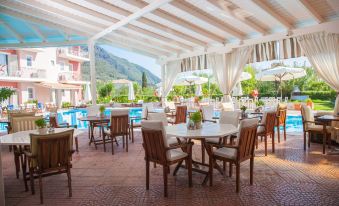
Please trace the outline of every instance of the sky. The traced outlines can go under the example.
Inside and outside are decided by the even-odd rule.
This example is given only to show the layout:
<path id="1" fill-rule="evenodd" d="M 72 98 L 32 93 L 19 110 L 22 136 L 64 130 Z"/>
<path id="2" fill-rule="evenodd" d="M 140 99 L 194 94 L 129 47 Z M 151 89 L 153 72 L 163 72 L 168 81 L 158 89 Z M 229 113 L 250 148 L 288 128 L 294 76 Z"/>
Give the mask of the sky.
<path id="1" fill-rule="evenodd" d="M 131 62 L 139 65 L 147 69 L 160 78 L 161 78 L 161 67 L 160 65 L 156 63 L 156 59 L 133 52 L 123 49 L 115 47 L 108 45 L 101 45 L 102 48 L 116 56 L 126 59 Z"/>
<path id="2" fill-rule="evenodd" d="M 161 67 L 160 65 L 156 63 L 156 59 L 146 56 L 133 52 L 123 49 L 115 47 L 108 45 L 101 45 L 102 49 L 103 48 L 114 55 L 119 57 L 124 58 L 131 62 L 139 65 L 147 69 L 160 78 L 161 78 Z M 280 60 L 276 60 L 265 62 L 255 63 L 251 64 L 258 72 L 265 69 L 270 68 L 272 63 L 281 62 L 283 62 L 285 66 L 289 66 L 293 67 L 294 65 L 299 66 L 299 67 L 304 65 L 308 67 L 310 67 L 311 66 L 309 62 L 306 57 L 300 57 L 298 58 L 290 59 L 279 61 Z M 183 74 L 184 75 L 192 75 L 192 71 L 191 73 Z"/>

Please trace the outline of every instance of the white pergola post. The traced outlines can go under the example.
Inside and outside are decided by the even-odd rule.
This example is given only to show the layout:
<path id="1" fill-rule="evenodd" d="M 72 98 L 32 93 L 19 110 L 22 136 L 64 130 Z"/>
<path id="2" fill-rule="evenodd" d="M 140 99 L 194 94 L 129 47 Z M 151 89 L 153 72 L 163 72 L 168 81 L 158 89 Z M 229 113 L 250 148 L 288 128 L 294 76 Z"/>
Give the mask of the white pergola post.
<path id="1" fill-rule="evenodd" d="M 165 81 L 164 83 L 165 75 L 165 64 L 162 64 L 161 67 L 161 78 L 162 84 L 161 91 L 162 89 L 161 94 L 161 103 L 162 107 L 165 107 L 166 98 L 164 90 L 165 86 Z"/>
<path id="2" fill-rule="evenodd" d="M 5 201 L 4 186 L 4 182 L 2 170 L 2 166 L 1 151 L 1 146 L 0 148 L 0 206 L 5 206 Z"/>
<path id="3" fill-rule="evenodd" d="M 92 105 L 96 105 L 97 98 L 96 85 L 96 78 L 95 61 L 95 41 L 91 40 L 88 43 L 89 56 L 90 60 L 90 73 L 91 91 L 92 101 Z"/>

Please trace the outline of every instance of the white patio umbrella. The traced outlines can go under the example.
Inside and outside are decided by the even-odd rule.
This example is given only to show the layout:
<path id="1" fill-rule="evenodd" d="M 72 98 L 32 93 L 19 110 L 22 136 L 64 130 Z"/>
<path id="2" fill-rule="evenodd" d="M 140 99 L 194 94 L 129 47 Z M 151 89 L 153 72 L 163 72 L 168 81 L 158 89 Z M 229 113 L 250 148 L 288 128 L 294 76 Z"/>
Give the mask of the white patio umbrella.
<path id="1" fill-rule="evenodd" d="M 196 96 L 202 96 L 203 95 L 202 90 L 202 85 L 200 84 L 198 84 L 196 88 L 195 95 Z"/>
<path id="2" fill-rule="evenodd" d="M 181 76 L 179 77 L 175 80 L 174 85 L 181 86 L 199 85 L 200 85 L 208 82 L 208 78 L 196 76 Z"/>
<path id="3" fill-rule="evenodd" d="M 240 77 L 240 81 L 243 81 L 248 80 L 252 78 L 252 75 L 250 73 L 246 72 L 242 72 L 241 76 Z"/>
<path id="4" fill-rule="evenodd" d="M 84 96 L 84 100 L 86 103 L 92 100 L 91 91 L 90 87 L 90 83 L 87 83 L 85 87 Z"/>
<path id="5" fill-rule="evenodd" d="M 268 69 L 256 74 L 256 79 L 260 81 L 272 81 L 279 82 L 279 86 L 281 91 L 281 95 L 282 97 L 282 93 L 281 82 L 283 81 L 295 79 L 300 78 L 306 76 L 306 72 L 304 69 L 300 68 L 286 67 L 282 66 L 278 66 L 271 69 Z"/>
<path id="6" fill-rule="evenodd" d="M 133 84 L 134 83 L 130 82 L 128 84 L 129 89 L 128 94 L 128 100 L 135 100 L 135 97 Z"/>

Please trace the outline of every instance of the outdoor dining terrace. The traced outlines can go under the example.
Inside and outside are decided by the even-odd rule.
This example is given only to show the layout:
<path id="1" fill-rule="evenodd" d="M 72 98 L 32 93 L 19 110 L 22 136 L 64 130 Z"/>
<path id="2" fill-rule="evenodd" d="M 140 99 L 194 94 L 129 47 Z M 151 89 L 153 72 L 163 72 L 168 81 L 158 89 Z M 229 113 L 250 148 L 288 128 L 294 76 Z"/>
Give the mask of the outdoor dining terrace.
<path id="1" fill-rule="evenodd" d="M 240 193 L 235 193 L 235 176 L 230 177 L 221 175 L 215 172 L 213 187 L 201 184 L 205 176 L 198 173 L 193 173 L 193 187 L 188 187 L 187 178 L 187 172 L 181 168 L 176 176 L 168 175 L 168 198 L 163 198 L 163 180 L 162 167 L 150 168 L 150 189 L 146 191 L 145 180 L 145 173 L 144 150 L 142 146 L 142 139 L 140 131 L 135 131 L 135 143 L 130 143 L 128 153 L 125 152 L 121 145 L 115 148 L 115 154 L 111 155 L 109 146 L 105 153 L 100 145 L 97 150 L 92 146 L 88 146 L 88 138 L 85 132 L 79 136 L 79 153 L 74 153 L 72 161 L 72 182 L 73 196 L 68 198 L 68 193 L 66 175 L 61 175 L 43 178 L 44 190 L 44 204 L 49 205 L 334 205 L 338 204 L 339 176 L 338 166 L 339 162 L 337 155 L 321 155 L 321 145 L 312 144 L 308 151 L 304 153 L 302 135 L 288 133 L 286 141 L 276 144 L 275 153 L 264 157 L 264 144 L 260 142 L 259 147 L 255 152 L 254 175 L 254 185 L 249 185 L 249 162 L 245 162 L 241 167 Z M 18 180 L 15 175 L 15 168 L 13 164 L 13 154 L 8 151 L 8 147 L 2 146 L 2 163 L 5 185 L 6 205 L 39 205 L 38 188 L 35 196 L 25 190 L 21 176 Z M 193 158 L 198 160 L 202 158 L 199 142 L 195 142 L 193 149 Z M 175 170 L 173 165 L 171 171 Z"/>

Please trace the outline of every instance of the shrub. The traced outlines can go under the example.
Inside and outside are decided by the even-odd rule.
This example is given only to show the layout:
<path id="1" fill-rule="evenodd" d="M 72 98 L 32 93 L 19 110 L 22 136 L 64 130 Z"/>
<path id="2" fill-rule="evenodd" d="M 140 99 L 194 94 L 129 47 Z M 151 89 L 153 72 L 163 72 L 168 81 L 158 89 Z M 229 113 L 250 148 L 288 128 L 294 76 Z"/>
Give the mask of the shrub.
<path id="1" fill-rule="evenodd" d="M 71 104 L 70 102 L 62 102 L 62 108 L 68 108 L 72 105 Z"/>
<path id="2" fill-rule="evenodd" d="M 308 97 L 312 99 L 329 100 L 334 101 L 334 100 L 336 97 L 336 92 L 332 90 L 333 91 L 301 91 L 302 95 L 307 95 L 310 96 Z"/>

